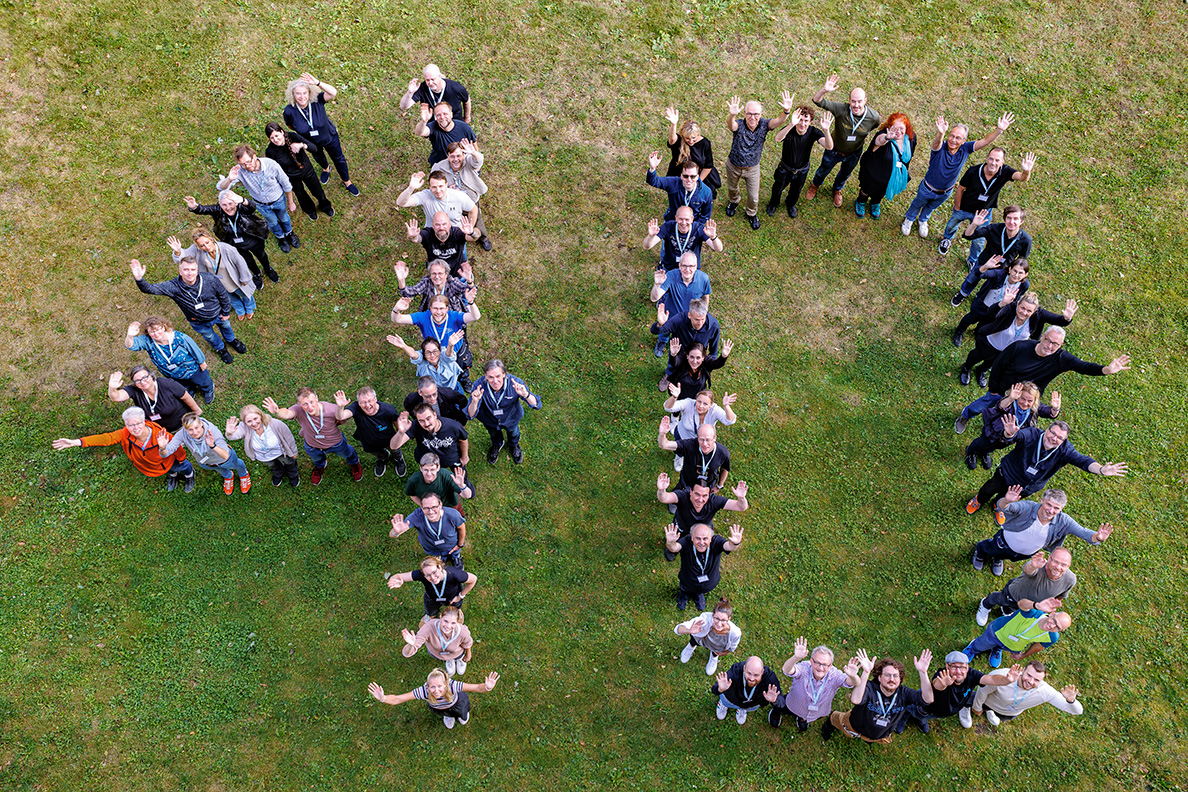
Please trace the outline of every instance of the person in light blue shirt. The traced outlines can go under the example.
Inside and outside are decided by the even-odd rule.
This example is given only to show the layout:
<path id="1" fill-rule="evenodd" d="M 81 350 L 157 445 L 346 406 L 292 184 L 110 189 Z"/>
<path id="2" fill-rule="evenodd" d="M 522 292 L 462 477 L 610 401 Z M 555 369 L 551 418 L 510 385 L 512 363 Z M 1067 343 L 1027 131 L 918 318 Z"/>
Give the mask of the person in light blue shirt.
<path id="1" fill-rule="evenodd" d="M 654 283 L 649 296 L 653 303 L 663 301 L 670 315 L 685 313 L 693 300 L 705 298 L 707 303 L 712 290 L 709 277 L 699 268 L 696 254 L 691 251 L 682 254 L 678 268 L 667 272 L 657 269 L 654 274 Z M 654 352 L 657 357 L 662 357 L 669 340 L 669 333 L 662 333 L 658 338 Z"/>
<path id="2" fill-rule="evenodd" d="M 129 349 L 135 351 L 146 351 L 162 376 L 176 381 L 196 396 L 200 392 L 206 405 L 214 401 L 214 383 L 207 369 L 205 355 L 188 335 L 173 329 L 172 323 L 161 317 L 149 316 L 143 324 L 145 334 L 141 334 L 142 323 L 133 321 L 128 327 L 124 344 Z"/>

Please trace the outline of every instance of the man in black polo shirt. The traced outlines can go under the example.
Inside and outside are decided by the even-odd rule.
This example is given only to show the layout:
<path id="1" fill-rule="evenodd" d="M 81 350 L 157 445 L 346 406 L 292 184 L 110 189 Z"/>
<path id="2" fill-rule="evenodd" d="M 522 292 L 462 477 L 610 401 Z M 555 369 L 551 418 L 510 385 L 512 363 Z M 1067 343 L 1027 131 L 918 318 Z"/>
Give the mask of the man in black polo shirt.
<path id="1" fill-rule="evenodd" d="M 961 651 L 952 651 L 945 656 L 945 665 L 934 674 L 931 686 L 934 692 L 934 701 L 916 709 L 911 718 L 922 732 L 929 733 L 931 720 L 958 715 L 963 728 L 971 728 L 973 724 L 970 707 L 978 687 L 986 685 L 1001 685 L 1012 684 L 1021 673 L 1023 667 L 1016 665 L 1012 667 L 1010 676 L 992 677 L 969 667 L 970 659 Z"/>
<path id="2" fill-rule="evenodd" d="M 889 744 L 893 733 L 901 732 L 903 723 L 912 709 L 934 702 L 934 693 L 927 673 L 932 657 L 930 650 L 925 649 L 914 663 L 919 675 L 921 690 L 902 686 L 905 670 L 900 661 L 889 657 L 878 660 L 868 657 L 865 649 L 859 649 L 855 658 L 864 670 L 850 696 L 854 708 L 847 712 L 833 711 L 822 727 L 822 739 L 827 740 L 838 730 L 850 738 L 857 737 L 870 743 Z"/>
<path id="3" fill-rule="evenodd" d="M 660 422 L 658 444 L 662 450 L 673 452 L 684 460 L 681 472 L 681 488 L 690 488 L 699 483 L 708 487 L 711 493 L 716 493 L 724 486 L 730 470 L 730 455 L 725 446 L 717 441 L 716 426 L 703 423 L 698 429 L 696 438 L 690 438 L 677 441 L 668 438 L 668 433 L 671 422 L 667 415 Z"/>
<path id="4" fill-rule="evenodd" d="M 462 119 L 469 124 L 471 120 L 471 102 L 468 91 L 460 82 L 444 77 L 438 66 L 432 63 L 425 66 L 423 70 L 423 81 L 411 80 L 399 103 L 400 110 L 408 110 L 415 103 L 420 103 L 424 107 L 431 109 L 443 101 L 449 104 L 454 116 Z"/>
<path id="5" fill-rule="evenodd" d="M 398 411 L 393 405 L 378 400 L 375 390 L 370 386 L 365 386 L 357 392 L 356 400 L 348 403 L 345 393 L 340 390 L 335 393 L 335 402 L 337 406 L 337 419 L 340 424 L 353 417 L 355 424 L 353 437 L 362 444 L 364 451 L 375 456 L 374 475 L 378 478 L 384 475 L 388 461 L 394 461 L 396 474 L 403 477 L 407 471 L 405 461 L 401 452 L 392 452 L 389 445 L 395 433 L 394 424 L 398 416 Z"/>
<path id="6" fill-rule="evenodd" d="M 399 449 L 412 437 L 416 443 L 414 455 L 419 460 L 424 454 L 432 452 L 438 455 L 442 466 L 450 469 L 467 466 L 469 460 L 467 431 L 458 423 L 447 418 L 439 417 L 429 405 L 423 404 L 414 411 L 416 422 L 411 421 L 407 413 L 401 413 L 397 419 L 397 431 L 389 445 L 394 451 Z"/>
<path id="7" fill-rule="evenodd" d="M 454 389 L 439 387 L 430 375 L 418 378 L 417 390 L 407 395 L 403 401 L 404 410 L 412 416 L 421 404 L 428 404 L 439 417 L 451 419 L 462 425 L 466 424 L 469 418 L 466 408 L 470 402 L 467 396 Z"/>
<path id="8" fill-rule="evenodd" d="M 173 433 L 180 431 L 183 418 L 189 411 L 201 416 L 202 410 L 187 390 L 173 379 L 158 379 L 145 366 L 139 365 L 130 370 L 131 385 L 122 386 L 123 376 L 121 372 L 113 372 L 108 381 L 108 397 L 115 403 L 130 401 L 145 412 L 145 419 L 156 423 Z"/>
<path id="9" fill-rule="evenodd" d="M 997 208 L 999 193 L 1006 184 L 1012 181 L 1027 182 L 1033 172 L 1036 155 L 1030 152 L 1024 155 L 1020 171 L 1004 165 L 1005 153 L 1001 147 L 994 147 L 990 152 L 984 165 L 971 165 L 961 179 L 954 193 L 953 212 L 946 224 L 938 249 L 939 255 L 947 255 L 960 224 L 973 218 L 978 211 L 985 210 L 989 212 L 987 220 L 992 219 L 993 209 Z M 972 240 L 967 265 L 971 269 L 977 264 L 985 244 L 984 237 Z"/>
<path id="10" fill-rule="evenodd" d="M 729 541 L 715 534 L 710 526 L 703 524 L 694 525 L 688 536 L 681 537 L 674 523 L 665 528 L 666 549 L 674 555 L 680 554 L 681 561 L 678 576 L 677 608 L 684 611 L 690 598 L 695 598 L 697 607 L 704 612 L 706 605 L 705 595 L 714 590 L 720 581 L 720 561 L 722 553 L 729 553 L 738 549 L 742 541 L 743 529 L 737 524 L 731 526 Z"/>
<path id="11" fill-rule="evenodd" d="M 715 684 L 711 688 L 711 692 L 718 695 L 717 718 L 724 721 L 729 709 L 734 709 L 737 723 L 742 726 L 747 719 L 747 715 L 763 706 L 772 706 L 768 717 L 769 723 L 773 728 L 778 728 L 782 720 L 783 705 L 779 679 L 774 671 L 763 663 L 759 656 L 752 656 L 743 661 L 734 663 L 728 671 L 718 673 Z"/>
<path id="12" fill-rule="evenodd" d="M 1015 261 L 1028 258 L 1032 251 L 1032 238 L 1022 227 L 1026 214 L 1022 206 L 1010 205 L 1004 211 L 1004 224 L 987 224 L 990 216 L 989 210 L 984 209 L 977 211 L 963 234 L 966 239 L 984 239 L 986 243 L 974 265 L 970 267 L 967 276 L 951 300 L 951 305 L 956 308 L 971 294 L 982 275 L 982 267 L 996 257 L 1001 257 L 1000 267 L 1008 271 Z"/>

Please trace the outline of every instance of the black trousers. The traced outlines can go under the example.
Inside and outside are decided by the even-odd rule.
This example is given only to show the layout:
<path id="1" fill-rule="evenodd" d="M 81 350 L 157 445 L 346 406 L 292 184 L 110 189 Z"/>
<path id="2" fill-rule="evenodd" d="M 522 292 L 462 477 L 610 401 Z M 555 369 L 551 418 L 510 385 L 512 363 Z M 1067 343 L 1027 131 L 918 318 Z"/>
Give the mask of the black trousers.
<path id="1" fill-rule="evenodd" d="M 332 205 L 326 196 L 318 175 L 311 167 L 306 174 L 299 176 L 290 175 L 290 179 L 296 199 L 303 212 L 307 214 L 315 214 L 318 210 L 324 213 L 332 210 Z"/>
<path id="2" fill-rule="evenodd" d="M 963 316 L 958 325 L 956 332 L 962 333 L 971 326 L 979 325 L 991 319 L 996 315 L 998 308 L 997 302 L 988 309 L 982 300 L 978 300 L 964 316 Z"/>
<path id="3" fill-rule="evenodd" d="M 984 336 L 980 336 L 976 339 L 974 347 L 968 355 L 962 367 L 964 371 L 974 371 L 977 376 L 990 368 L 1000 352 L 989 343 Z"/>
<path id="4" fill-rule="evenodd" d="M 274 483 L 278 483 L 282 480 L 287 477 L 291 485 L 296 485 L 299 481 L 299 475 L 297 459 L 283 454 L 267 463 L 270 466 Z"/>
<path id="5" fill-rule="evenodd" d="M 338 174 L 343 182 L 350 181 L 349 169 L 338 136 L 336 135 L 331 139 L 323 141 L 315 148 L 311 148 L 309 152 L 318 163 L 323 170 L 328 168 L 327 153 L 333 162 Z"/>
<path id="6" fill-rule="evenodd" d="M 786 207 L 790 209 L 796 206 L 807 178 L 808 171 L 807 167 L 800 171 L 795 171 L 780 164 L 775 171 L 771 197 L 767 205 L 774 207 L 778 205 L 784 188 L 789 188 L 786 200 Z"/>
<path id="7" fill-rule="evenodd" d="M 261 269 L 270 269 L 270 262 L 265 247 L 264 240 L 257 240 L 245 238 L 245 242 L 233 245 L 243 258 L 251 274 L 256 277 L 261 277 Z M 256 263 L 257 259 L 259 263 L 259 268 Z"/>

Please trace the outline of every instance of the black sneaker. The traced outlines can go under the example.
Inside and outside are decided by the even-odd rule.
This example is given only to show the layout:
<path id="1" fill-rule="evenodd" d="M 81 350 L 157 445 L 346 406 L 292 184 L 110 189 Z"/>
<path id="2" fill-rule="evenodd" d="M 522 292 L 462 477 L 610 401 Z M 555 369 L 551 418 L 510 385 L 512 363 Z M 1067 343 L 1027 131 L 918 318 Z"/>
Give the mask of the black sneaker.
<path id="1" fill-rule="evenodd" d="M 521 464 L 523 459 L 523 451 L 518 443 L 510 446 L 510 455 L 513 463 L 517 465 Z"/>
<path id="2" fill-rule="evenodd" d="M 287 236 L 283 238 L 278 238 L 278 245 L 281 251 L 286 254 L 290 252 L 292 248 L 289 242 Z"/>
<path id="3" fill-rule="evenodd" d="M 758 230 L 760 227 L 760 222 L 757 215 L 749 216 L 749 224 L 753 230 Z"/>
<path id="4" fill-rule="evenodd" d="M 272 477 L 272 485 L 275 487 L 279 487 L 283 481 L 284 477 L 280 475 L 275 475 L 275 473 Z"/>
<path id="5" fill-rule="evenodd" d="M 770 710 L 768 717 L 769 725 L 774 728 L 779 728 L 782 723 L 782 714 L 778 708 L 773 706 Z"/>
<path id="6" fill-rule="evenodd" d="M 247 348 L 243 341 L 237 338 L 228 342 L 228 345 L 238 353 L 243 354 L 247 352 Z"/>
<path id="7" fill-rule="evenodd" d="M 799 732 L 803 733 L 807 731 L 809 727 L 808 722 L 804 719 L 797 716 L 795 720 L 796 720 L 796 727 Z"/>
<path id="8" fill-rule="evenodd" d="M 982 467 L 986 470 L 990 470 L 992 466 L 993 462 L 992 457 L 990 453 L 986 453 L 981 456 L 980 460 Z"/>
<path id="9" fill-rule="evenodd" d="M 826 741 L 830 739 L 837 730 L 832 724 L 828 717 L 824 721 L 821 730 L 821 735 L 822 741 Z"/>
<path id="10" fill-rule="evenodd" d="M 374 467 L 374 476 L 378 478 L 382 477 L 386 472 L 387 467 L 385 459 L 377 458 Z"/>
<path id="11" fill-rule="evenodd" d="M 195 485 L 195 476 L 192 475 L 185 479 L 183 487 L 183 491 L 188 494 L 193 492 Z"/>
<path id="12" fill-rule="evenodd" d="M 683 611 L 687 608 L 688 601 L 688 597 L 682 592 L 678 592 L 676 604 L 677 609 Z"/>
<path id="13" fill-rule="evenodd" d="M 484 251 L 491 251 L 493 246 L 489 238 L 485 234 L 480 238 L 479 243 Z"/>
<path id="14" fill-rule="evenodd" d="M 335 210 L 331 206 L 323 210 L 323 212 L 329 218 L 333 218 L 335 215 Z"/>
<path id="15" fill-rule="evenodd" d="M 959 291 L 953 295 L 950 301 L 951 307 L 959 307 L 962 303 L 966 296 Z"/>
<path id="16" fill-rule="evenodd" d="M 264 285 L 261 275 L 253 275 L 252 278 L 253 285 L 255 286 L 256 290 L 262 289 Z"/>
<path id="17" fill-rule="evenodd" d="M 487 455 L 487 461 L 493 466 L 498 460 L 499 454 L 503 447 L 503 443 L 496 446 L 492 446 Z"/>
<path id="18" fill-rule="evenodd" d="M 962 344 L 963 340 L 963 330 L 956 330 L 952 337 L 952 341 L 954 346 L 959 348 Z"/>
<path id="19" fill-rule="evenodd" d="M 982 372 L 978 374 L 977 380 L 980 387 L 985 388 L 988 386 L 988 370 Z"/>
<path id="20" fill-rule="evenodd" d="M 794 206 L 789 207 L 787 211 L 788 217 L 794 219 L 798 216 L 798 210 L 797 206 L 793 205 Z"/>
<path id="21" fill-rule="evenodd" d="M 976 455 L 972 454 L 966 454 L 965 459 L 965 463 L 968 468 L 972 471 L 977 469 L 977 459 Z"/>
<path id="22" fill-rule="evenodd" d="M 228 352 L 225 346 L 224 348 L 217 350 L 216 354 L 224 363 L 229 364 L 233 364 L 233 358 L 229 351 Z"/>
<path id="23" fill-rule="evenodd" d="M 279 282 L 279 275 L 270 265 L 266 265 L 264 269 L 264 275 L 268 277 L 273 283 Z"/>
<path id="24" fill-rule="evenodd" d="M 772 204 L 768 204 L 765 209 L 767 216 L 772 217 L 774 216 L 777 206 Z"/>
<path id="25" fill-rule="evenodd" d="M 176 489 L 178 481 L 178 477 L 174 475 L 169 475 L 167 479 L 167 492 L 172 492 Z"/>
<path id="26" fill-rule="evenodd" d="M 939 243 L 938 250 L 939 255 L 944 256 L 948 253 L 953 243 L 953 239 L 942 238 Z"/>
<path id="27" fill-rule="evenodd" d="M 288 239 L 290 243 L 293 248 L 297 248 L 301 247 L 301 242 L 295 233 L 289 233 Z"/>
<path id="28" fill-rule="evenodd" d="M 704 593 L 699 593 L 696 598 L 696 605 L 699 610 L 705 611 L 706 607 L 706 598 Z"/>
<path id="29" fill-rule="evenodd" d="M 969 386 L 971 379 L 971 371 L 963 367 L 959 372 L 959 381 L 962 386 Z"/>
<path id="30" fill-rule="evenodd" d="M 725 214 L 730 217 L 734 216 L 738 207 L 738 203 L 729 203 L 725 209 Z"/>
<path id="31" fill-rule="evenodd" d="M 397 451 L 395 454 L 395 461 L 394 468 L 395 474 L 399 477 L 403 477 L 406 475 L 407 471 L 405 460 L 401 452 Z"/>

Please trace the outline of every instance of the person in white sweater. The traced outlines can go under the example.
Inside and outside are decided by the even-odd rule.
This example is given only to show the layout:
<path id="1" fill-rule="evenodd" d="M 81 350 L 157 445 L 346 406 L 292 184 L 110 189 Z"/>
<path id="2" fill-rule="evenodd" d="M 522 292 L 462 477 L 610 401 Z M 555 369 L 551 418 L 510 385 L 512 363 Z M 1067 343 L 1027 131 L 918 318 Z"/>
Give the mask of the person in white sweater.
<path id="1" fill-rule="evenodd" d="M 1082 704 L 1076 700 L 1079 690 L 1073 685 L 1068 685 L 1059 691 L 1045 681 L 1046 669 L 1041 661 L 1031 661 L 1012 683 L 997 686 L 989 685 L 980 688 L 972 703 L 972 711 L 975 715 L 985 713 L 986 718 L 993 726 L 999 726 L 1003 720 L 1011 720 L 1031 708 L 1047 703 L 1068 714 L 1079 715 L 1084 711 Z M 1009 675 L 1013 669 L 1001 668 L 986 675 L 991 677 Z"/>
<path id="2" fill-rule="evenodd" d="M 713 609 L 676 626 L 673 631 L 678 635 L 689 635 L 689 641 L 680 654 L 681 663 L 689 663 L 697 647 L 705 647 L 709 652 L 709 659 L 706 665 L 706 674 L 712 676 L 717 669 L 719 657 L 733 652 L 738 646 L 741 639 L 741 629 L 731 621 L 732 607 L 728 599 L 721 598 Z"/>

